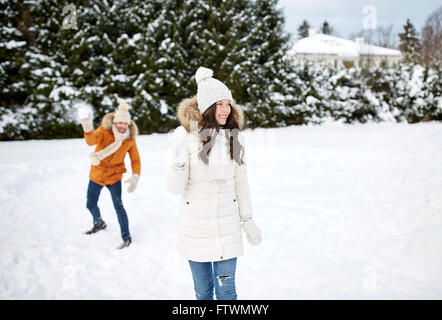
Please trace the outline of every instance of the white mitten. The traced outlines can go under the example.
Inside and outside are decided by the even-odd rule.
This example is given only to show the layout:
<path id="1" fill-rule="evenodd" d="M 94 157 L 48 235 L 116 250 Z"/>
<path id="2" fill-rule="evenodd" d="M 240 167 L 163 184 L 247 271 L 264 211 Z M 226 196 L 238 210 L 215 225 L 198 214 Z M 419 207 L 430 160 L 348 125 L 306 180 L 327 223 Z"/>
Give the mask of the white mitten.
<path id="1" fill-rule="evenodd" d="M 133 176 L 127 180 L 126 179 L 125 183 L 129 183 L 129 185 L 127 191 L 130 193 L 132 193 L 135 189 L 139 180 L 140 176 L 137 174 L 133 174 Z"/>
<path id="2" fill-rule="evenodd" d="M 253 219 L 251 219 L 244 222 L 243 221 L 242 227 L 247 236 L 248 241 L 253 245 L 257 245 L 261 243 L 262 239 L 262 234 L 261 230 L 257 227 Z"/>
<path id="3" fill-rule="evenodd" d="M 181 168 L 185 167 L 187 159 L 187 132 L 184 127 L 180 126 L 173 132 L 172 137 L 172 165 L 176 168 Z"/>
<path id="4" fill-rule="evenodd" d="M 80 109 L 78 112 L 78 119 L 83 128 L 84 132 L 89 132 L 93 130 L 93 121 L 92 116 L 90 110 L 86 109 Z"/>
<path id="5" fill-rule="evenodd" d="M 90 154 L 91 164 L 95 166 L 98 166 L 99 165 L 101 161 L 98 157 L 98 154 L 95 152 L 91 152 Z"/>

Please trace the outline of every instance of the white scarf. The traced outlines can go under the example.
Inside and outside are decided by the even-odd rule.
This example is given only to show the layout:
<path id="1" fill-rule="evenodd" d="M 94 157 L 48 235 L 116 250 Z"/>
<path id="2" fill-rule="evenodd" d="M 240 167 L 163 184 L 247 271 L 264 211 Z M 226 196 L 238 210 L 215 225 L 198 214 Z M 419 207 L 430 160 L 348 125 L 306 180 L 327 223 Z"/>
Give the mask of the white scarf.
<path id="1" fill-rule="evenodd" d="M 123 141 L 128 138 L 129 138 L 130 134 L 130 129 L 128 128 L 125 133 L 120 133 L 113 123 L 112 125 L 112 130 L 114 135 L 115 141 L 107 146 L 103 149 L 99 151 L 90 153 L 90 156 L 92 164 L 96 166 L 100 164 L 101 160 L 116 152 L 121 146 Z"/>
<path id="2" fill-rule="evenodd" d="M 212 147 L 209 156 L 209 176 L 211 180 L 215 180 L 219 183 L 223 183 L 227 179 L 233 176 L 234 167 L 229 155 L 230 155 L 227 138 L 226 138 L 224 130 L 221 129 L 217 135 L 215 143 Z"/>

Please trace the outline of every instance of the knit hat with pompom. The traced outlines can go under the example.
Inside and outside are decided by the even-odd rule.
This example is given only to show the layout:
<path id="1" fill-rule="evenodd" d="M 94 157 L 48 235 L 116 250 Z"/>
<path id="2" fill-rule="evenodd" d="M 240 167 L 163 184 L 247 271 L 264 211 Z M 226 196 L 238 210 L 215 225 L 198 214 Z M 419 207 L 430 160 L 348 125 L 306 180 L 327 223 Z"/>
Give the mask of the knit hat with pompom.
<path id="1" fill-rule="evenodd" d="M 115 113 L 113 121 L 114 123 L 117 122 L 124 122 L 130 124 L 131 120 L 130 113 L 129 115 L 128 109 L 129 111 L 129 106 L 126 104 L 124 103 L 119 105 L 118 109 Z"/>
<path id="2" fill-rule="evenodd" d="M 227 99 L 232 100 L 232 96 L 231 92 L 224 83 L 212 77 L 213 73 L 211 69 L 200 67 L 197 71 L 195 75 L 195 79 L 197 83 L 198 87 L 197 92 L 197 99 L 198 107 L 202 115 L 211 105 L 220 100 Z"/>

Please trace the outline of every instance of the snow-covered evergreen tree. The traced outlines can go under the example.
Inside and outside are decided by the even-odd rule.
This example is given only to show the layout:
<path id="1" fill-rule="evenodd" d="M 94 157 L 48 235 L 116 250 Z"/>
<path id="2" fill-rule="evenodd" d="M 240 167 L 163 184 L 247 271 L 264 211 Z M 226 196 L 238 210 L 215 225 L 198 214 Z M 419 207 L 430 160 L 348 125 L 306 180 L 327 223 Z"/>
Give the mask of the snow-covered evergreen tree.
<path id="1" fill-rule="evenodd" d="M 413 27 L 402 33 L 409 63 L 396 68 L 371 68 L 364 71 L 356 67 L 333 66 L 308 62 L 295 64 L 287 54 L 290 36 L 283 31 L 284 18 L 282 12 L 276 9 L 277 0 L 166 0 L 111 0 L 74 2 L 50 0 L 0 1 L 0 139 L 61 138 L 81 136 L 82 131 L 75 119 L 74 105 L 79 99 L 94 106 L 96 127 L 103 114 L 114 111 L 119 102 L 124 101 L 130 104 L 132 117 L 138 123 L 141 133 L 166 132 L 177 125 L 176 107 L 180 100 L 196 93 L 195 72 L 200 65 L 213 69 L 216 77 L 228 85 L 236 101 L 244 108 L 248 127 L 270 127 L 323 122 L 331 118 L 344 122 L 442 120 L 442 107 L 441 96 L 442 78 L 440 68 L 435 64 L 424 67 L 416 64 L 415 55 L 417 48 Z M 75 26 L 66 27 L 67 7 L 74 10 Z M 304 20 L 304 30 L 308 36 L 308 23 Z"/>
<path id="2" fill-rule="evenodd" d="M 51 93 L 54 87 L 64 82 L 62 75 L 63 69 L 56 57 L 58 21 L 56 17 L 57 9 L 61 9 L 59 2 L 46 0 L 31 0 L 26 2 L 16 1 L 2 3 L 5 20 L 9 20 L 6 26 L 7 30 L 15 29 L 14 35 L 22 38 L 21 45 L 10 52 L 2 52 L 0 57 L 10 59 L 9 67 L 15 66 L 15 70 L 11 69 L 7 71 L 8 77 L 16 77 L 15 82 L 11 85 L 6 84 L 2 92 L 2 102 L 7 103 L 7 111 L 2 116 L 4 123 L 2 137 L 13 137 L 21 139 L 64 136 L 64 132 L 58 128 L 59 124 L 58 117 L 65 111 L 52 108 Z"/>
<path id="3" fill-rule="evenodd" d="M 27 94 L 27 89 L 25 84 L 22 79 L 28 77 L 30 73 L 29 65 L 25 65 L 25 57 L 29 44 L 29 27 L 30 19 L 28 9 L 18 0 L 7 1 L 0 2 L 0 40 L 0 101 L 1 115 L 6 112 L 6 107 L 11 106 L 21 105 L 25 103 Z"/>
<path id="4" fill-rule="evenodd" d="M 163 77 L 166 69 L 164 53 L 162 49 L 167 42 L 166 40 L 169 34 L 168 29 L 171 23 L 167 18 L 164 1 L 156 1 L 137 1 L 137 6 L 131 9 L 134 17 L 134 21 L 138 26 L 138 30 L 133 36 L 131 42 L 135 45 L 134 50 L 134 55 L 127 57 L 132 60 L 130 74 L 134 75 L 133 81 L 130 82 L 134 92 L 132 103 L 132 109 L 133 117 L 140 127 L 146 133 L 159 132 L 166 132 L 175 125 L 175 116 L 169 105 L 168 97 L 175 91 L 166 89 Z"/>
<path id="5" fill-rule="evenodd" d="M 233 64 L 232 85 L 235 91 L 240 97 L 239 102 L 245 104 L 245 112 L 250 126 L 277 126 L 280 121 L 277 107 L 279 102 L 273 97 L 288 94 L 288 84 L 287 79 L 291 69 L 291 63 L 288 59 L 286 54 L 289 48 L 289 35 L 283 31 L 284 19 L 282 12 L 276 8 L 277 0 L 256 0 L 253 4 L 250 11 L 253 13 L 246 24 L 252 25 L 245 39 L 245 48 L 240 41 L 235 52 L 241 53 L 242 61 Z M 243 29 L 244 22 L 240 25 Z"/>
<path id="6" fill-rule="evenodd" d="M 420 42 L 416 31 L 414 26 L 408 18 L 407 21 L 403 28 L 403 32 L 399 33 L 400 43 L 399 47 L 403 55 L 405 63 L 411 63 L 415 64 L 420 62 Z"/>
<path id="7" fill-rule="evenodd" d="M 302 24 L 298 27 L 297 32 L 298 39 L 302 39 L 303 38 L 308 37 L 309 33 L 308 31 L 311 26 L 310 25 L 307 21 L 308 20 L 303 20 Z"/>
<path id="8" fill-rule="evenodd" d="M 29 90 L 29 83 L 25 80 L 30 78 L 31 69 L 29 64 L 26 59 L 26 53 L 28 50 L 31 36 L 29 30 L 31 21 L 28 6 L 23 5 L 22 1 L 15 0 L 0 2 L 0 65 L 0 137 L 3 139 L 11 135 L 20 138 L 27 138 L 26 133 L 27 128 L 20 125 L 18 118 L 23 118 L 20 112 L 19 108 L 26 103 Z"/>
<path id="9" fill-rule="evenodd" d="M 284 61 L 289 37 L 283 30 L 284 19 L 281 12 L 276 10 L 276 0 L 244 0 L 210 1 L 185 0 L 167 2 L 165 11 L 168 35 L 159 48 L 162 53 L 161 63 L 165 67 L 157 74 L 164 83 L 165 97 L 168 104 L 174 106 L 183 98 L 188 97 L 196 92 L 195 72 L 200 65 L 213 69 L 215 77 L 226 83 L 231 90 L 236 101 L 244 106 L 249 126 L 277 125 L 271 118 L 273 103 L 272 94 L 285 89 L 282 83 L 287 65 Z"/>

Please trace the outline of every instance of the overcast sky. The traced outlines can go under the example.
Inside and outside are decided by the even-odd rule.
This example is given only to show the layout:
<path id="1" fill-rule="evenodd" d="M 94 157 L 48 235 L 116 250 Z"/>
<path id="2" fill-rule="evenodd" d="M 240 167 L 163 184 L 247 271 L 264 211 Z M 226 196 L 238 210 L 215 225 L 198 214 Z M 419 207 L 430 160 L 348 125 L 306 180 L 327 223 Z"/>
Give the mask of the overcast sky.
<path id="1" fill-rule="evenodd" d="M 286 30 L 292 34 L 292 39 L 296 39 L 298 27 L 305 18 L 310 24 L 318 30 L 320 26 L 326 19 L 334 29 L 336 35 L 344 38 L 348 38 L 350 34 L 360 32 L 363 27 L 363 19 L 368 15 L 363 13 L 364 6 L 373 5 L 376 9 L 377 26 L 384 26 L 393 24 L 393 32 L 397 33 L 401 31 L 408 17 L 419 32 L 430 14 L 442 5 L 442 0 L 402 0 L 398 1 L 384 0 L 373 0 L 369 1 L 363 0 L 279 0 L 278 7 L 284 8 L 283 9 L 286 20 Z"/>

